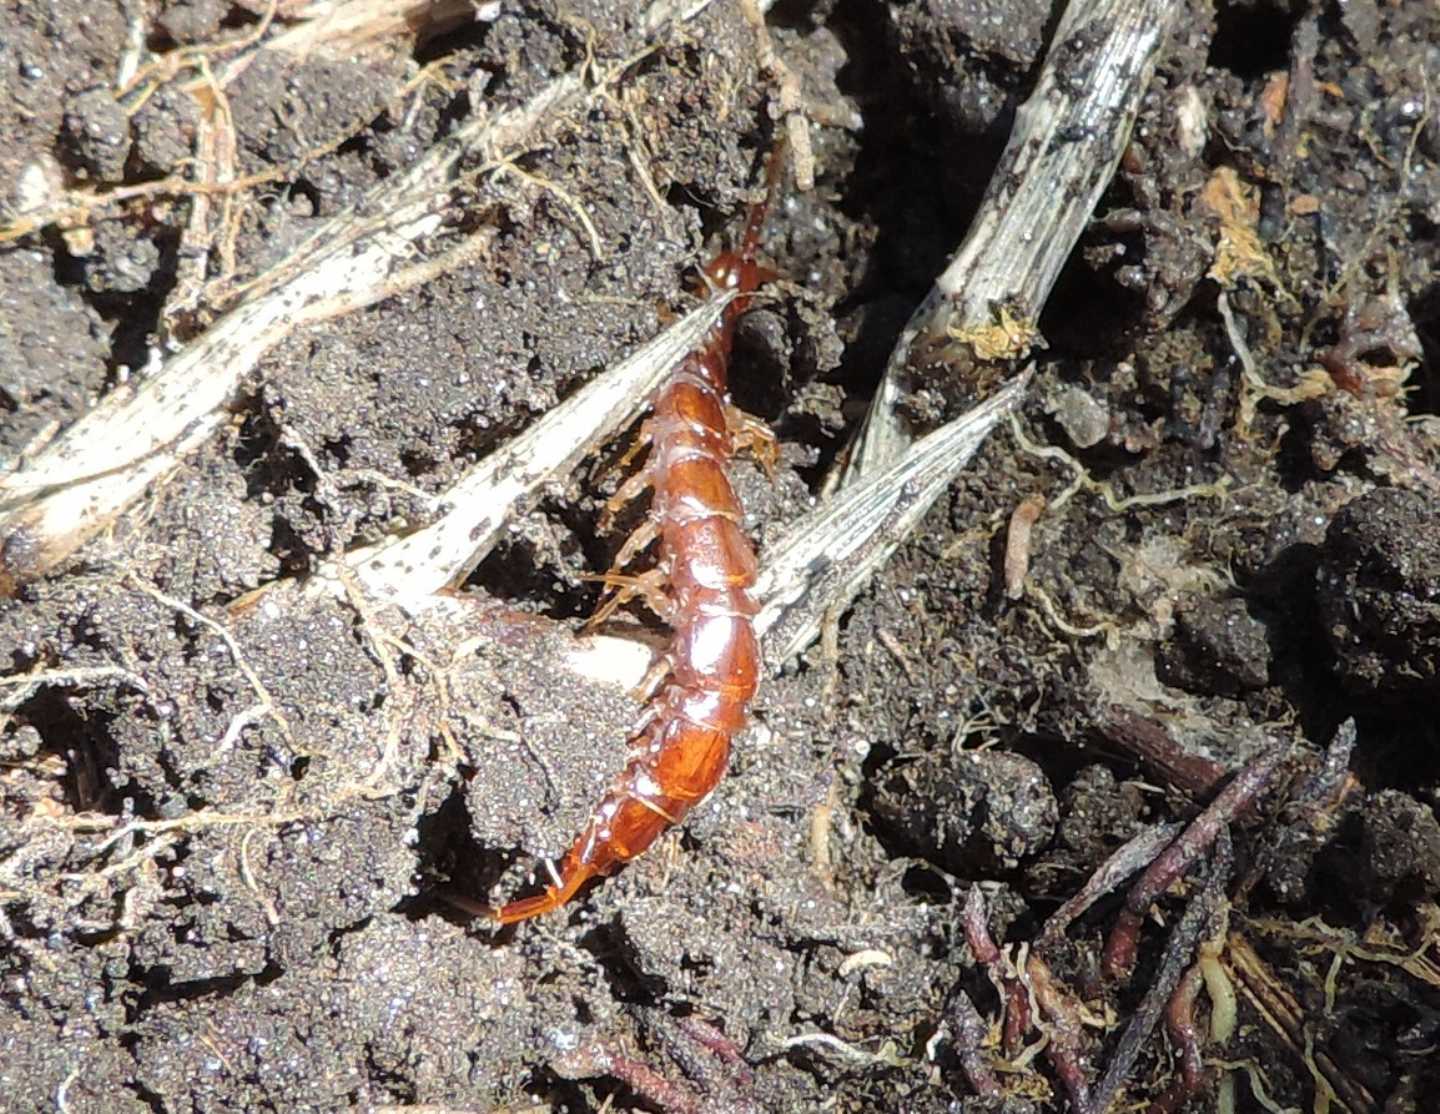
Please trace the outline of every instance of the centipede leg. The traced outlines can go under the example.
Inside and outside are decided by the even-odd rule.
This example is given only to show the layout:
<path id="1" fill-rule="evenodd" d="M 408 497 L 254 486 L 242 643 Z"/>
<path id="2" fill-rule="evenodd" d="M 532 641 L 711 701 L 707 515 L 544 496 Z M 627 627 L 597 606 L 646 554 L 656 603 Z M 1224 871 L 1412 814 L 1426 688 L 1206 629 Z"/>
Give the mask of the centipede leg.
<path id="1" fill-rule="evenodd" d="M 652 486 L 653 482 L 649 467 L 641 469 L 627 478 L 606 502 L 599 519 L 599 524 L 602 531 L 607 529 L 618 512 Z"/>
<path id="2" fill-rule="evenodd" d="M 659 525 L 654 519 L 647 519 L 630 534 L 617 553 L 611 571 L 617 571 L 627 566 L 659 536 Z"/>
<path id="3" fill-rule="evenodd" d="M 593 578 L 601 581 L 607 585 L 607 592 L 586 624 L 586 630 L 591 631 L 610 616 L 618 606 L 635 594 L 632 590 L 628 595 L 609 590 L 618 587 L 633 586 L 630 582 L 637 582 L 642 578 L 628 577 L 619 571 L 631 562 L 658 537 L 659 527 L 655 521 L 647 519 L 628 537 L 618 553 L 611 569 L 605 574 Z M 656 609 L 661 616 L 666 613 Z"/>
<path id="4" fill-rule="evenodd" d="M 654 661 L 632 693 L 637 702 L 646 703 L 658 692 L 671 673 L 672 663 L 668 655 L 662 655 Z"/>
<path id="5" fill-rule="evenodd" d="M 655 432 L 654 418 L 646 418 L 641 424 L 634 441 L 620 459 L 617 466 L 622 469 L 628 468 L 632 461 L 643 451 L 649 448 L 653 441 Z"/>
<path id="6" fill-rule="evenodd" d="M 668 621 L 673 611 L 672 603 L 664 590 L 664 575 L 653 569 L 638 575 L 621 574 L 613 571 L 602 574 L 582 574 L 580 579 L 603 583 L 611 591 L 587 622 L 587 628 L 593 628 L 603 622 L 621 605 L 638 596 L 660 619 Z"/>
<path id="7" fill-rule="evenodd" d="M 749 451 L 761 466 L 772 483 L 776 481 L 779 456 L 778 440 L 767 424 L 733 405 L 726 405 L 727 430 L 736 451 Z"/>

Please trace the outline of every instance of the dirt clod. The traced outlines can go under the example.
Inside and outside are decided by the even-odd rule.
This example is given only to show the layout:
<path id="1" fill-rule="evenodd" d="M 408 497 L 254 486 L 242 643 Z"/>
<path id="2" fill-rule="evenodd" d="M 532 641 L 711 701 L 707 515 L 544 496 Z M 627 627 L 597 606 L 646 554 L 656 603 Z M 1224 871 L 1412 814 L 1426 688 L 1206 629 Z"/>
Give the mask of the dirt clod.
<path id="1" fill-rule="evenodd" d="M 1317 575 L 1318 597 L 1324 630 L 1337 659 L 1337 667 L 1343 681 L 1357 691 L 1410 700 L 1433 694 L 1440 679 L 1440 502 L 1420 492 L 1389 489 L 1372 492 L 1348 503 L 1333 520 L 1326 534 L 1326 551 Z"/>
<path id="2" fill-rule="evenodd" d="M 1158 674 L 1164 682 L 1192 692 L 1231 695 L 1264 687 L 1268 681 L 1269 650 L 1264 626 L 1249 614 L 1243 600 L 1207 599 L 1176 611 L 1174 639 L 1160 653 Z"/>

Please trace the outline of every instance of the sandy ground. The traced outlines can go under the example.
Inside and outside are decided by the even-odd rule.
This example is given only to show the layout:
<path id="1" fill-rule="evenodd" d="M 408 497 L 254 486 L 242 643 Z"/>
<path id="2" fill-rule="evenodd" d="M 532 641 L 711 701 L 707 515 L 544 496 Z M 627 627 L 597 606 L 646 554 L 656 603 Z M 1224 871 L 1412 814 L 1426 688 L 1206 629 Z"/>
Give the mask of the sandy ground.
<path id="1" fill-rule="evenodd" d="M 544 857 L 560 855 L 623 758 L 632 698 L 557 670 L 625 530 L 596 527 L 625 438 L 531 505 L 462 587 L 468 620 L 396 623 L 351 592 L 316 596 L 296 586 L 337 555 L 429 521 L 435 493 L 690 305 L 693 268 L 736 233 L 773 137 L 773 85 L 738 6 L 723 2 L 646 40 L 637 3 L 443 4 L 376 41 L 275 42 L 304 23 L 304 3 L 50 1 L 0 11 L 0 167 L 9 221 L 0 250 L 0 466 L 7 468 L 194 337 L 293 244 L 481 113 L 503 113 L 565 73 L 619 75 L 516 149 L 463 158 L 436 237 L 484 230 L 485 250 L 419 286 L 287 336 L 245 378 L 220 430 L 108 529 L 0 604 L 0 1100 L 4 1110 L 1059 1111 L 1074 1108 L 1054 1056 L 1020 1057 L 1000 1039 L 1001 998 L 960 925 L 966 895 L 980 882 L 997 942 L 1026 945 L 1111 853 L 1150 824 L 1194 819 L 1228 773 L 1278 748 L 1286 754 L 1270 793 L 1232 826 L 1233 864 L 1216 855 L 1145 908 L 1135 975 L 1102 978 L 1100 953 L 1123 899 L 1117 890 L 1045 945 L 1053 975 L 1084 1012 L 1073 1055 L 1093 1081 L 1113 1059 L 1203 885 L 1228 898 L 1228 929 L 1206 922 L 1240 1013 L 1188 1110 L 1210 1111 L 1227 1076 L 1239 1110 L 1309 1109 L 1327 1087 L 1351 1111 L 1424 1111 L 1440 1091 L 1440 821 L 1440 422 L 1440 50 L 1429 3 L 1189 6 L 1163 55 L 1120 169 L 1038 324 L 1046 342 L 1017 434 L 1003 427 L 833 633 L 764 688 L 727 780 L 679 832 L 564 913 L 499 933 L 454 904 L 527 892 Z M 736 475 L 761 550 L 812 505 L 867 402 L 896 333 L 966 229 L 1048 41 L 1050 7 L 1023 1 L 879 5 L 782 3 L 767 17 L 778 55 L 801 80 L 818 174 L 812 192 L 789 191 L 766 229 L 766 254 L 782 277 L 742 325 L 731 377 L 737 403 L 773 426 L 783 451 L 776 480 L 742 460 Z M 1127 1074 L 1123 1109 L 1143 1109 L 1180 1077 L 1173 1040 L 1156 1030 Z M 1010 599 L 1002 571 L 1010 515 L 1038 494 L 1025 590 Z M 218 159 L 244 187 L 206 195 L 178 184 L 113 193 L 195 173 Z M 941 375 L 906 401 L 919 423 L 947 415 L 955 394 Z M 996 1028 L 965 1045 L 961 994 Z M 964 1062 L 976 1050 L 999 1073 L 984 1096 Z M 63 189 L 91 199 L 60 214 L 44 208 Z M 1045 1014 L 1052 1053 L 1067 1033 Z"/>

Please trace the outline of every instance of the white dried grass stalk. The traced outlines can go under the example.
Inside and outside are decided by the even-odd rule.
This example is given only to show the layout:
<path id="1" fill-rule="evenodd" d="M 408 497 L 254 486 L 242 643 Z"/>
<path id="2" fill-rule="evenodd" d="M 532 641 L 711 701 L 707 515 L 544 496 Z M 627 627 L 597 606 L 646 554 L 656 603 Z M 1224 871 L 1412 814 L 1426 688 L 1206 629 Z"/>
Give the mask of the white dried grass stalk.
<path id="1" fill-rule="evenodd" d="M 596 94 L 578 74 L 565 74 L 518 108 L 490 117 L 482 115 L 425 154 L 410 170 L 374 188 L 357 208 L 326 221 L 274 269 L 249 286 L 240 302 L 133 391 L 114 393 L 33 458 L 0 480 L 0 595 L 56 566 L 133 504 L 151 484 L 169 474 L 185 456 L 207 441 L 227 419 L 226 403 L 269 348 L 301 325 L 375 302 L 402 288 L 393 273 L 413 256 L 415 244 L 441 229 L 439 210 L 451 188 L 455 164 L 467 151 L 500 152 L 512 149 L 550 117 Z"/>
<path id="2" fill-rule="evenodd" d="M 478 6 L 469 0 L 320 0 L 291 15 L 301 21 L 267 42 L 265 48 L 302 56 L 347 57 L 372 45 L 408 44 L 419 30 L 436 33 L 478 17 Z"/>
<path id="3" fill-rule="evenodd" d="M 451 507 L 437 522 L 409 536 L 355 552 L 345 558 L 365 586 L 377 597 L 413 608 L 425 605 L 436 592 L 459 581 L 485 556 L 518 506 L 536 495 L 543 486 L 566 476 L 579 460 L 620 431 L 636 416 L 676 365 L 698 346 L 734 296 L 727 293 L 711 297 L 620 363 L 600 375 L 473 468 L 439 497 Z"/>
<path id="4" fill-rule="evenodd" d="M 642 26 L 651 34 L 668 24 L 689 21 L 709 7 L 716 0 L 656 0 L 647 8 L 642 20 Z M 777 0 L 757 0 L 757 7 L 762 12 L 768 12 Z"/>
<path id="5" fill-rule="evenodd" d="M 1071 0 L 1055 33 L 1037 88 L 1017 112 L 1014 128 L 975 220 L 954 256 L 907 324 L 890 357 L 850 461 L 846 482 L 890 465 L 905 452 L 915 436 L 895 407 L 907 391 L 907 364 L 916 339 L 993 325 L 1002 305 L 1022 321 L 1033 324 L 1119 161 L 1169 28 L 1186 7 L 1164 0 Z"/>
<path id="6" fill-rule="evenodd" d="M 891 466 L 849 485 L 824 506 L 794 525 L 780 542 L 765 552 L 756 594 L 763 604 L 755 625 L 765 635 L 765 658 L 776 671 L 814 639 L 827 616 L 842 611 L 905 539 L 943 491 L 971 459 L 993 427 L 1018 407 L 1031 380 L 1028 372 L 1010 382 L 982 404 L 916 442 Z"/>

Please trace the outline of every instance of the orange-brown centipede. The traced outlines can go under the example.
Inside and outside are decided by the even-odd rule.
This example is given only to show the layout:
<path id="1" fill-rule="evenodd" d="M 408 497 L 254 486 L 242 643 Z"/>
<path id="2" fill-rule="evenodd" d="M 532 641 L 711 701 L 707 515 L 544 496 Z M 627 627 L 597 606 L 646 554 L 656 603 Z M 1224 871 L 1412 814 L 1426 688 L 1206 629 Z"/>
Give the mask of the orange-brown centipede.
<path id="1" fill-rule="evenodd" d="M 759 607 L 751 594 L 758 573 L 754 547 L 742 528 L 742 507 L 729 478 L 729 462 L 742 442 L 770 443 L 761 426 L 732 407 L 726 390 L 734 324 L 759 286 L 775 276 L 756 261 L 763 222 L 778 181 L 782 151 L 771 154 L 766 198 L 752 207 L 738 248 L 718 254 L 702 271 L 711 289 L 736 295 L 700 346 L 679 363 L 652 401 L 653 412 L 641 427 L 640 442 L 650 448 L 645 464 L 611 499 L 612 509 L 653 487 L 653 502 L 647 518 L 619 550 L 617 568 L 659 539 L 658 567 L 642 577 L 609 576 L 629 594 L 639 591 L 672 628 L 668 675 L 630 739 L 631 755 L 561 862 L 555 882 L 541 894 L 504 905 L 491 913 L 503 925 L 559 909 L 590 879 L 608 875 L 641 853 L 714 789 L 727 768 L 732 738 L 744 727 L 758 682 L 760 655 L 753 619 Z"/>

